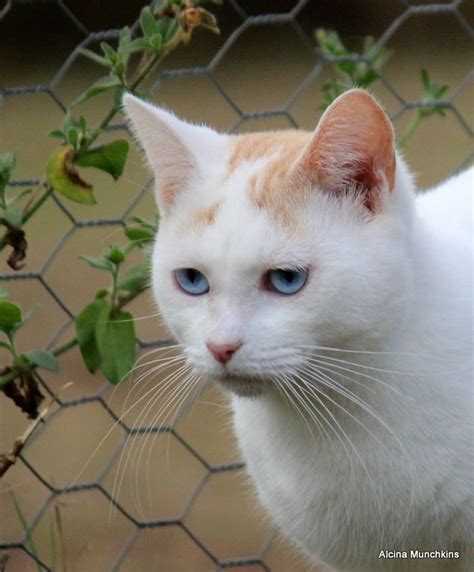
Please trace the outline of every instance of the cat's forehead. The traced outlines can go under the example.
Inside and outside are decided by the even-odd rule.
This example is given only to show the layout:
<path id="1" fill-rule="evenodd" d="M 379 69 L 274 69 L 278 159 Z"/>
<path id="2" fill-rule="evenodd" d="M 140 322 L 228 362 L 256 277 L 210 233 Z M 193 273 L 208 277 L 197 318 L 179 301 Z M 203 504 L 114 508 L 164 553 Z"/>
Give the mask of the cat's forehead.
<path id="1" fill-rule="evenodd" d="M 195 198 L 187 203 L 187 223 L 192 227 L 202 227 L 213 225 L 221 211 L 234 210 L 236 216 L 254 214 L 256 210 L 282 224 L 289 224 L 289 193 L 284 192 L 288 184 L 288 175 L 291 168 L 303 151 L 311 135 L 302 131 L 290 130 L 288 131 L 255 133 L 243 135 L 229 136 L 223 149 L 218 169 L 204 169 L 203 178 L 197 188 Z"/>
<path id="2" fill-rule="evenodd" d="M 257 133 L 237 136 L 229 139 L 229 147 L 224 178 L 228 184 L 241 180 L 242 190 L 248 197 L 254 206 L 277 218 L 288 218 L 286 206 L 291 192 L 289 174 L 311 138 L 310 134 L 303 131 L 290 130 L 286 131 Z"/>
<path id="3" fill-rule="evenodd" d="M 228 137 L 228 145 L 225 177 L 229 177 L 245 165 L 251 163 L 264 159 L 278 158 L 280 165 L 288 167 L 292 164 L 301 153 L 311 137 L 310 133 L 304 131 L 294 130 L 288 130 L 284 131 L 273 131 L 247 134 L 232 136 Z"/>
<path id="4" fill-rule="evenodd" d="M 189 191 L 183 194 L 170 220 L 171 243 L 180 245 L 183 255 L 214 260 L 220 264 L 231 261 L 233 267 L 243 266 L 285 256 L 284 252 L 294 250 L 304 237 L 306 225 L 291 195 L 300 194 L 300 189 L 288 189 L 288 172 L 301 155 L 310 138 L 310 134 L 302 131 L 281 131 L 275 132 L 256 133 L 228 137 L 219 161 L 214 161 L 212 165 L 202 168 L 200 177 Z"/>

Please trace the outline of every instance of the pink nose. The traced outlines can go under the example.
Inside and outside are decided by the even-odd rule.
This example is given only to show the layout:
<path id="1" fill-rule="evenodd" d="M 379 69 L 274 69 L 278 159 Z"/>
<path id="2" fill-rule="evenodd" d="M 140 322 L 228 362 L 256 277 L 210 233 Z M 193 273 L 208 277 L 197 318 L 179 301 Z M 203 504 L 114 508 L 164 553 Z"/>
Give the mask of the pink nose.
<path id="1" fill-rule="evenodd" d="M 207 342 L 207 346 L 209 350 L 213 355 L 216 361 L 221 364 L 224 365 L 230 360 L 235 352 L 241 347 L 242 343 L 241 341 L 230 344 L 216 344 L 211 342 Z"/>

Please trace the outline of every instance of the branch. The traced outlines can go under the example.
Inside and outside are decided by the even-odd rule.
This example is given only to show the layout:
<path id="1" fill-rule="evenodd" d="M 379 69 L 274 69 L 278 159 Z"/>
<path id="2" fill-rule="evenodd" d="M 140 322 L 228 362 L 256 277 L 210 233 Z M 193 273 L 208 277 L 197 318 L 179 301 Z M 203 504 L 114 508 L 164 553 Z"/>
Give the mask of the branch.
<path id="1" fill-rule="evenodd" d="M 59 403 L 59 396 L 62 392 L 73 384 L 73 382 L 69 382 L 62 386 L 59 390 L 52 398 L 37 418 L 31 423 L 23 434 L 15 440 L 11 449 L 5 454 L 0 456 L 0 478 L 3 477 L 10 467 L 15 464 L 22 450 L 32 435 L 49 412 L 54 403 Z"/>
<path id="2" fill-rule="evenodd" d="M 23 216 L 23 218 L 21 226 L 23 226 L 39 209 L 53 192 L 53 188 L 48 185 L 45 190 L 40 196 L 36 202 L 32 204 L 32 205 L 26 212 Z M 0 238 L 0 252 L 7 246 L 7 242 L 5 239 L 6 234 L 3 238 Z"/>

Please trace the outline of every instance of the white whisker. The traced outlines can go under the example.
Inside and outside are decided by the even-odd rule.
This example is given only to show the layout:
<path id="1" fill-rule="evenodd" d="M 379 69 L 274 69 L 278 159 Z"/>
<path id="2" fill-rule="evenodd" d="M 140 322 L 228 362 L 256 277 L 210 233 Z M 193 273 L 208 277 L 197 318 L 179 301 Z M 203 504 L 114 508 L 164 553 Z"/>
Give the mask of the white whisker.
<path id="1" fill-rule="evenodd" d="M 188 380 L 192 377 L 189 366 L 183 370 L 179 370 L 173 379 L 173 381 L 176 385 L 155 414 L 147 424 L 149 426 L 145 430 L 144 437 L 140 446 L 136 453 L 134 460 L 135 469 L 133 482 L 134 481 L 136 487 L 135 502 L 138 509 L 144 518 L 144 511 L 138 493 L 139 473 L 139 469 L 142 457 L 149 439 L 152 434 L 156 436 L 160 433 L 168 417 L 165 413 L 171 406 L 171 412 L 173 404 L 187 389 L 186 385 Z M 149 475 L 146 473 L 147 481 L 147 487 L 148 495 L 151 505 L 151 487 L 148 479 Z M 158 427 L 155 425 L 162 415 L 163 416 Z M 187 376 L 183 379 L 179 379 L 183 375 Z M 149 410 L 151 413 L 152 406 Z"/>
<path id="2" fill-rule="evenodd" d="M 323 363 L 323 365 L 327 366 L 331 365 L 331 367 L 339 370 L 346 371 L 376 382 L 382 385 L 399 396 L 403 397 L 403 394 L 386 382 L 368 374 L 361 372 L 355 371 L 349 368 L 342 366 L 338 364 L 329 364 L 326 362 L 321 362 L 320 358 L 312 357 L 306 357 L 307 361 L 313 362 L 318 364 Z"/>
<path id="3" fill-rule="evenodd" d="M 150 406 L 150 402 L 152 405 L 173 382 L 176 372 L 172 371 L 160 384 L 155 387 L 153 387 L 144 394 L 138 401 L 142 401 L 144 397 L 148 395 L 154 391 L 155 393 L 150 399 L 147 404 L 142 410 L 130 429 L 124 444 L 117 467 L 113 485 L 112 494 L 112 499 L 118 499 L 118 495 L 120 491 L 122 481 L 125 474 L 125 470 L 131 455 L 131 451 L 128 452 L 124 466 L 122 470 L 122 475 L 118 484 L 118 477 L 120 472 L 122 463 L 128 443 L 131 437 L 135 435 L 137 425 L 146 414 Z M 115 493 L 117 482 L 118 486 L 117 495 Z M 181 368 L 190 367 L 185 365 Z"/>

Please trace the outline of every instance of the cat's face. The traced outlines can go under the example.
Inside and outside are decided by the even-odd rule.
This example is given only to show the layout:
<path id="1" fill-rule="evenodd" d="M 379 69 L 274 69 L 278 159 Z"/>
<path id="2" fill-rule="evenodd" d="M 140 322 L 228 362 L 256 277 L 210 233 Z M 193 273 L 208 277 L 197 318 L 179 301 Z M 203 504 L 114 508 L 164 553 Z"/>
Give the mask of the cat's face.
<path id="1" fill-rule="evenodd" d="M 233 136 L 220 135 L 206 128 L 187 124 L 128 95 L 124 103 L 154 172 L 162 217 L 153 256 L 153 285 L 159 307 L 173 335 L 177 338 L 196 372 L 223 382 L 226 387 L 242 395 L 257 394 L 270 385 L 273 376 L 285 376 L 304 366 L 315 346 L 366 345 L 388 334 L 400 312 L 398 301 L 408 280 L 403 271 L 405 215 L 400 200 L 394 199 L 395 159 L 391 126 L 372 97 L 358 90 L 326 113 L 315 135 L 297 131 Z M 354 105 L 358 106 L 358 128 L 350 123 Z"/>

